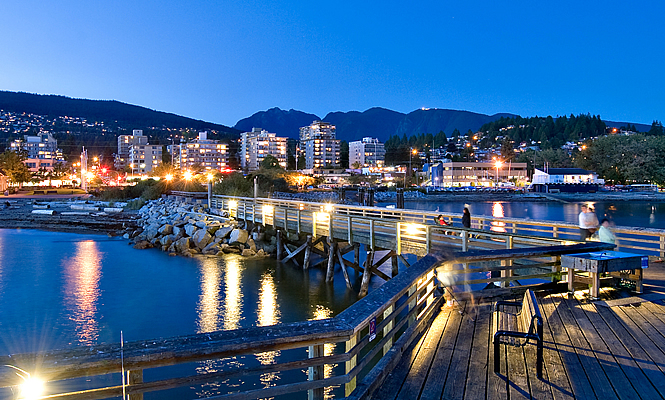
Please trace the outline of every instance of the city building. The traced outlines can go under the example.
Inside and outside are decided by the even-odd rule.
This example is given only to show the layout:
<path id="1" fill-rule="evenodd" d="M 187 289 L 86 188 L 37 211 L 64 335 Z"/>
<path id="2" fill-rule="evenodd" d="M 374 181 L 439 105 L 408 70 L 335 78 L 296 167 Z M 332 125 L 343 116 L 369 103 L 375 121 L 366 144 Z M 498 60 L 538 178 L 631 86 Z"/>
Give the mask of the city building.
<path id="1" fill-rule="evenodd" d="M 430 166 L 430 178 L 431 186 L 436 187 L 486 186 L 485 187 L 497 186 L 503 182 L 512 182 L 518 185 L 523 185 L 527 180 L 527 163 L 521 163 L 469 162 L 444 162 L 434 164 Z"/>
<path id="2" fill-rule="evenodd" d="M 144 135 L 142 130 L 133 130 L 132 135 L 118 135 L 118 147 L 114 164 L 116 169 L 122 169 L 130 165 L 130 148 L 135 145 L 140 146 L 144 146 L 148 145 L 148 137 Z"/>
<path id="3" fill-rule="evenodd" d="M 187 143 L 180 144 L 179 151 L 179 164 L 181 169 L 189 169 L 195 166 L 199 166 L 205 170 L 219 169 L 227 168 L 229 162 L 228 145 L 222 143 L 218 140 L 207 139 L 207 132 L 200 132 L 198 138 Z M 174 149 L 176 152 L 178 149 Z"/>
<path id="4" fill-rule="evenodd" d="M 325 122 L 319 121 L 314 121 L 311 125 L 300 128 L 300 149 L 305 151 L 305 169 L 309 170 L 334 167 L 340 167 L 341 163 L 340 150 L 340 140 L 336 139 L 336 130 L 335 126 Z"/>
<path id="5" fill-rule="evenodd" d="M 360 167 L 383 167 L 385 162 L 385 151 L 384 144 L 375 138 L 366 137 L 359 141 L 355 141 L 349 142 L 349 165 L 352 166 L 357 163 Z"/>
<path id="6" fill-rule="evenodd" d="M 138 144 L 130 146 L 128 160 L 129 160 L 129 164 L 132 174 L 143 174 L 150 173 L 153 169 L 161 164 L 162 160 L 162 145 L 144 145 Z"/>
<path id="7" fill-rule="evenodd" d="M 35 172 L 41 169 L 52 170 L 56 162 L 64 161 L 61 150 L 57 148 L 57 140 L 53 137 L 51 133 L 40 133 L 34 136 L 25 135 L 23 139 L 17 139 L 10 143 L 10 150 L 17 152 L 23 152 L 26 157 L 25 163 L 31 171 Z"/>
<path id="8" fill-rule="evenodd" d="M 537 192 L 549 192 L 553 193 L 560 192 L 593 192 L 597 191 L 600 185 L 604 185 L 604 180 L 599 178 L 595 172 L 586 170 L 579 168 L 545 168 L 541 169 L 535 169 L 530 189 Z"/>
<path id="9" fill-rule="evenodd" d="M 241 136 L 241 166 L 243 170 L 252 171 L 259 169 L 261 162 L 269 155 L 275 157 L 282 168 L 287 168 L 287 137 L 277 137 L 275 133 L 270 133 L 260 128 L 253 128 L 251 132 L 243 132 Z"/>

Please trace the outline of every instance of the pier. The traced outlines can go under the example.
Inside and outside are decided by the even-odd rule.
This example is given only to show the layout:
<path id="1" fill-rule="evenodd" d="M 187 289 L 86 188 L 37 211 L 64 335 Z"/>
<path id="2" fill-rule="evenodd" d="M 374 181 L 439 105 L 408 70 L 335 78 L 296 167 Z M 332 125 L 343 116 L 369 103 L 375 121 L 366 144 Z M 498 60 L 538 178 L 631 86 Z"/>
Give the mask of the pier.
<path id="1" fill-rule="evenodd" d="M 566 272 L 561 267 L 561 255 L 613 249 L 613 245 L 597 242 L 576 242 L 577 228 L 531 221 L 503 220 L 500 226 L 491 218 L 475 217 L 472 229 L 434 225 L 430 214 L 410 211 L 259 199 L 220 197 L 214 197 L 213 209 L 240 219 L 311 237 L 312 243 L 320 239 L 318 250 L 327 256 L 324 268 L 361 268 L 363 281 L 374 275 L 387 281 L 334 318 L 150 340 L 0 357 L 0 364 L 16 366 L 45 380 L 49 399 L 99 399 L 127 395 L 134 400 L 142 399 L 144 393 L 216 383 L 217 392 L 204 397 L 219 399 L 244 399 L 278 397 L 321 399 L 330 397 L 355 399 L 412 398 L 542 398 L 577 398 L 622 397 L 631 390 L 644 398 L 655 393 L 660 397 L 658 374 L 665 370 L 663 306 L 658 295 L 665 290 L 665 282 L 646 276 L 644 296 L 613 289 L 601 289 L 601 302 L 590 302 L 583 291 L 567 296 Z M 528 288 L 535 290 L 545 321 L 545 359 L 543 379 L 534 378 L 533 346 L 502 349 L 500 373 L 494 375 L 490 333 L 492 300 L 503 297 L 519 297 Z M 405 263 L 404 254 L 415 254 L 419 259 L 398 271 L 382 269 L 380 263 L 344 260 L 343 252 L 360 244 L 369 252 L 384 251 L 383 261 Z M 660 237 L 649 231 L 652 242 L 644 245 L 626 240 L 629 246 L 646 247 L 658 255 Z M 0 371 L 0 386 L 7 387 L 17 384 L 11 371 Z M 252 383 L 265 374 L 280 376 L 269 387 Z M 158 370 L 175 366 L 182 367 L 180 374 L 155 375 Z M 295 250 L 284 251 L 286 264 L 296 259 Z M 227 379 L 239 379 L 247 383 L 225 388 Z M 631 313 L 635 303 L 654 314 Z M 196 369 L 203 364 L 217 366 L 209 371 Z M 576 290 L 587 288 L 576 278 Z M 456 223 L 459 215 L 448 215 Z"/>

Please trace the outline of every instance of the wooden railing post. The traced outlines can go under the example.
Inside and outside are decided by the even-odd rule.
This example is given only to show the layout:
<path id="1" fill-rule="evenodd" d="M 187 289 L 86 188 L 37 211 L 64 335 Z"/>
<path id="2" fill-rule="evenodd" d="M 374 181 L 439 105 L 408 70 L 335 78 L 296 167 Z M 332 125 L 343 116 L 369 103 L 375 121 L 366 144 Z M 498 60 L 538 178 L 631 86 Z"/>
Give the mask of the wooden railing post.
<path id="1" fill-rule="evenodd" d="M 501 278 L 509 277 L 513 277 L 513 269 L 507 270 L 505 269 L 501 271 Z M 506 237 L 506 249 L 513 249 L 513 236 Z M 501 260 L 501 266 L 512 266 L 513 262 L 512 260 Z M 510 281 L 501 281 L 501 287 L 505 288 L 510 286 Z"/>
<path id="2" fill-rule="evenodd" d="M 391 319 L 389 322 L 387 322 L 383 329 L 383 337 L 388 336 L 392 330 L 394 325 L 394 320 Z M 383 354 L 386 355 L 391 348 L 393 344 L 393 338 L 387 340 L 383 347 Z M 384 320 L 390 317 L 394 309 L 394 305 L 390 305 L 383 313 L 383 318 Z"/>
<path id="3" fill-rule="evenodd" d="M 319 380 L 324 378 L 324 365 L 317 365 L 308 368 L 308 380 L 310 381 Z M 309 358 L 316 358 L 324 356 L 324 345 L 317 345 L 309 346 Z M 319 388 L 313 389 L 308 390 L 308 400 L 323 400 L 324 396 L 324 391 L 323 387 Z"/>
<path id="4" fill-rule="evenodd" d="M 468 244 L 469 234 L 467 230 L 463 230 L 465 231 L 462 231 L 462 250 L 463 252 L 468 251 L 469 243 Z"/>
<path id="5" fill-rule="evenodd" d="M 426 252 L 428 255 L 431 251 L 431 228 L 430 224 L 425 226 L 426 230 L 426 238 L 425 236 L 426 244 Z"/>
<path id="6" fill-rule="evenodd" d="M 398 222 L 396 224 L 396 253 L 399 255 L 401 255 L 402 251 L 401 246 L 401 224 L 402 223 Z"/>
<path id="7" fill-rule="evenodd" d="M 301 230 L 301 211 L 299 208 L 297 211 L 297 232 L 300 236 Z"/>
<path id="8" fill-rule="evenodd" d="M 137 384 L 143 383 L 143 370 L 141 369 L 135 370 L 127 371 L 127 383 L 130 387 Z M 129 400 L 143 400 L 143 392 L 138 394 L 129 394 Z"/>
<path id="9" fill-rule="evenodd" d="M 352 221 L 352 217 L 349 215 L 347 218 L 347 227 L 348 243 L 351 244 L 353 243 Z"/>
<path id="10" fill-rule="evenodd" d="M 359 337 L 359 332 L 355 332 L 357 333 L 352 334 L 349 340 L 345 342 L 346 353 L 349 353 L 356 345 L 358 341 Z M 347 384 L 345 384 L 345 396 L 348 397 L 355 389 L 357 380 L 356 376 L 353 376 Z M 356 367 L 357 363 L 357 355 L 353 355 L 345 364 L 345 373 L 348 374 Z"/>

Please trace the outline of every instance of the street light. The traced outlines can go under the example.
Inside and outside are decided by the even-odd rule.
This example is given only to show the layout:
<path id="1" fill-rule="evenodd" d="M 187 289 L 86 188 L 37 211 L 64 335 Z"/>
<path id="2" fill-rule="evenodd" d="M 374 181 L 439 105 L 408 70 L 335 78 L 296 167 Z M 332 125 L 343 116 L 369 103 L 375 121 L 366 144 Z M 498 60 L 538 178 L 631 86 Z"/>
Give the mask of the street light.
<path id="1" fill-rule="evenodd" d="M 411 183 L 412 167 L 412 155 L 416 155 L 417 153 L 417 149 L 415 149 L 411 148 L 409 155 L 409 184 Z M 406 186 L 406 176 L 405 178 L 405 188 Z"/>
<path id="2" fill-rule="evenodd" d="M 502 167 L 503 163 L 502 161 L 498 160 L 495 162 L 496 172 L 496 186 L 498 186 L 499 176 L 499 169 Z"/>

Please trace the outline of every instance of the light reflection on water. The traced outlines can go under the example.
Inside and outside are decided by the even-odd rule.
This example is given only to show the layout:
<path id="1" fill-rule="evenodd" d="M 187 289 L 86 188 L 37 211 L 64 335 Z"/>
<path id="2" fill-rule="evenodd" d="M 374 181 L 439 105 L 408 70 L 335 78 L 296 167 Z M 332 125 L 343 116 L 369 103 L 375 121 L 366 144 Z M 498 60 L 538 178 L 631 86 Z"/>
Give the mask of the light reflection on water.
<path id="1" fill-rule="evenodd" d="M 257 326 L 269 326 L 274 325 L 280 322 L 280 314 L 274 279 L 272 271 L 267 271 L 261 276 L 259 291 L 259 298 L 257 311 Z M 276 358 L 280 356 L 280 351 L 266 351 L 268 352 L 259 353 L 255 355 L 261 365 L 266 365 L 275 364 Z M 279 379 L 279 374 L 271 372 L 262 374 L 261 373 L 260 380 L 265 388 L 276 385 L 275 381 Z"/>
<path id="2" fill-rule="evenodd" d="M 503 218 L 505 217 L 502 203 L 498 202 L 494 202 L 492 209 L 492 216 L 496 218 Z M 492 221 L 491 224 L 492 225 L 491 230 L 498 232 L 506 232 L 505 223 L 501 221 Z"/>
<path id="3" fill-rule="evenodd" d="M 326 307 L 321 305 L 317 305 L 314 311 L 313 319 L 318 320 L 332 318 L 333 314 L 332 310 Z M 337 364 L 324 364 L 324 378 L 328 378 L 332 377 L 333 371 Z M 324 356 L 329 356 L 334 355 L 335 345 L 331 343 L 325 343 L 324 346 Z M 339 386 L 324 387 L 324 398 L 327 399 L 333 398 L 333 390 Z"/>
<path id="4" fill-rule="evenodd" d="M 97 243 L 90 240 L 75 243 L 75 253 L 73 257 L 65 260 L 63 264 L 65 279 L 65 306 L 67 310 L 69 319 L 75 323 L 74 327 L 79 343 L 83 345 L 91 345 L 96 343 L 99 335 L 99 325 L 97 312 L 100 295 L 99 282 L 101 275 L 100 259 L 101 255 L 97 247 Z"/>

